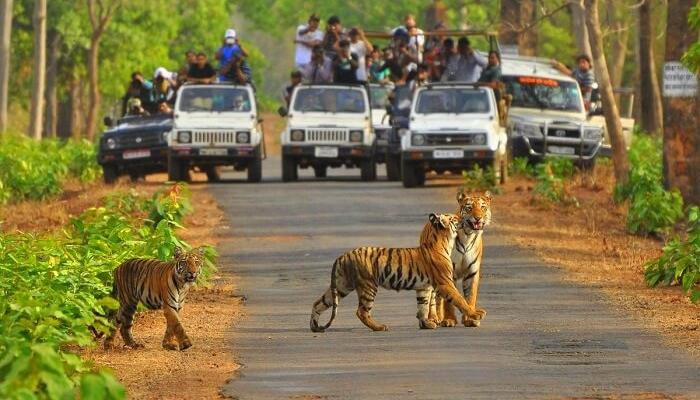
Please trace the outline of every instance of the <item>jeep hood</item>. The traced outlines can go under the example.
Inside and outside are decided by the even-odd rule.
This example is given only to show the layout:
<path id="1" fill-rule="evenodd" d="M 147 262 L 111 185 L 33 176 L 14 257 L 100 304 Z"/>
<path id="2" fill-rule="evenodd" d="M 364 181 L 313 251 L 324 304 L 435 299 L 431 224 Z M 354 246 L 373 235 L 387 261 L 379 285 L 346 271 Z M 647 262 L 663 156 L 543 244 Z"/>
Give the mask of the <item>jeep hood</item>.
<path id="1" fill-rule="evenodd" d="M 288 119 L 288 123 L 290 127 L 326 127 L 349 128 L 364 128 L 367 122 L 366 116 L 363 114 L 331 114 L 293 113 L 291 118 Z"/>
<path id="2" fill-rule="evenodd" d="M 185 115 L 180 114 L 175 120 L 174 129 L 252 129 L 256 123 L 254 114 L 248 113 L 238 113 L 234 114 L 228 113 L 206 113 L 202 115 L 195 115 L 191 114 Z"/>
<path id="3" fill-rule="evenodd" d="M 587 119 L 586 114 L 582 112 L 564 111 L 545 109 L 522 108 L 518 107 L 509 108 L 508 117 L 511 122 L 517 121 L 530 122 L 541 124 L 545 122 L 551 123 L 555 121 L 567 122 L 576 124 L 581 123 L 586 123 Z"/>
<path id="4" fill-rule="evenodd" d="M 468 130 L 475 131 L 490 131 L 493 121 L 492 117 L 487 116 L 483 116 L 458 117 L 453 114 L 442 114 L 440 115 L 425 117 L 416 117 L 410 124 L 410 130 L 418 132 L 423 131 L 429 131 L 434 132 L 443 130 L 447 132 L 452 131 Z"/>

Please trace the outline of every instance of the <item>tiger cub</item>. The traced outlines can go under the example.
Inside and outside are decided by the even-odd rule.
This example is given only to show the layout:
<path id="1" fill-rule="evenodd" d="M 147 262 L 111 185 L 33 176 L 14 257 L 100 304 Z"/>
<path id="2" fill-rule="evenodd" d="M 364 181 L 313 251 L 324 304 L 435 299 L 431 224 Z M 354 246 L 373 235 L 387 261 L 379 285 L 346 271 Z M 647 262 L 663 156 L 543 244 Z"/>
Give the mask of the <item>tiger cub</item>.
<path id="1" fill-rule="evenodd" d="M 443 297 L 453 304 L 465 314 L 478 319 L 478 316 L 457 290 L 452 279 L 452 268 L 450 256 L 458 230 L 462 222 L 458 216 L 453 214 L 430 214 L 429 221 L 423 229 L 420 239 L 420 248 L 391 248 L 363 247 L 347 252 L 336 259 L 332 267 L 330 287 L 313 305 L 310 322 L 310 329 L 315 332 L 322 332 L 330 326 L 336 315 L 339 298 L 343 298 L 356 289 L 360 303 L 356 315 L 366 326 L 375 331 L 388 331 L 387 326 L 379 323 L 371 317 L 371 313 L 378 286 L 395 290 L 416 290 L 418 307 L 417 316 L 420 328 L 433 329 L 437 327 L 436 323 L 428 318 L 431 295 L 434 289 Z M 319 317 L 328 307 L 333 307 L 329 322 L 323 326 L 319 326 Z"/>
<path id="2" fill-rule="evenodd" d="M 462 191 L 457 196 L 459 207 L 458 213 L 463 221 L 462 229 L 459 230 L 451 256 L 454 269 L 454 281 L 456 286 L 462 280 L 462 291 L 468 304 L 481 317 L 475 319 L 463 314 L 462 323 L 466 326 L 471 326 L 475 327 L 480 325 L 480 319 L 486 315 L 486 310 L 478 308 L 476 304 L 480 279 L 480 269 L 483 253 L 483 230 L 491 221 L 491 209 L 492 195 L 488 191 L 481 195 L 468 195 Z M 436 320 L 441 321 L 441 326 L 455 326 L 457 322 L 453 307 L 440 299 L 433 297 L 436 302 L 437 316 Z"/>
<path id="3" fill-rule="evenodd" d="M 126 347 L 137 348 L 144 347 L 141 343 L 136 342 L 133 337 L 131 331 L 134 316 L 137 306 L 140 302 L 150 309 L 158 309 L 162 308 L 167 322 L 167 328 L 161 345 L 167 350 L 184 350 L 193 346 L 181 323 L 178 314 L 184 304 L 187 293 L 196 280 L 202 266 L 204 253 L 203 248 L 197 248 L 185 253 L 177 246 L 174 251 L 174 259 L 168 262 L 152 259 L 129 259 L 116 268 L 113 274 L 114 280 L 112 295 L 119 301 L 120 305 L 114 320 L 115 326 L 119 330 Z M 107 336 L 104 344 L 105 350 L 113 346 L 116 329 Z"/>

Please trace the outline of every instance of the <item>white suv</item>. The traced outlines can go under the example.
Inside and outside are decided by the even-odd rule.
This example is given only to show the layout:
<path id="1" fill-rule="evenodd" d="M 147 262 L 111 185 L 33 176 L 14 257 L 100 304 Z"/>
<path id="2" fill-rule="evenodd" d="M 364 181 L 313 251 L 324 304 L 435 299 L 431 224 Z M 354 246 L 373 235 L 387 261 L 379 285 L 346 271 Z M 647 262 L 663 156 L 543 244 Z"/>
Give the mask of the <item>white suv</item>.
<path id="1" fill-rule="evenodd" d="M 316 177 L 325 177 L 328 167 L 336 168 L 343 166 L 350 168 L 360 167 L 362 180 L 369 181 L 376 179 L 376 166 L 374 160 L 374 137 L 370 104 L 366 88 L 361 85 L 335 84 L 303 84 L 296 87 L 292 95 L 290 110 L 280 109 L 280 114 L 287 117 L 287 126 L 281 134 L 282 156 L 282 179 L 286 182 L 296 180 L 298 176 L 298 168 L 313 168 Z"/>
<path id="2" fill-rule="evenodd" d="M 483 168 L 492 167 L 498 183 L 502 183 L 507 175 L 507 137 L 505 128 L 500 125 L 497 105 L 494 92 L 491 88 L 477 86 L 473 84 L 455 82 L 426 85 L 417 89 L 412 102 L 408 134 L 404 134 L 401 139 L 402 180 L 405 187 L 412 187 L 424 184 L 427 171 L 460 173 L 478 164 Z"/>
<path id="3" fill-rule="evenodd" d="M 189 170 L 195 167 L 205 172 L 211 182 L 219 179 L 217 166 L 233 166 L 236 171 L 247 170 L 247 178 L 249 182 L 260 182 L 262 175 L 262 160 L 264 153 L 264 146 L 262 130 L 257 111 L 255 96 L 252 87 L 226 84 L 186 85 L 179 89 L 174 112 L 174 126 L 169 136 L 168 163 L 169 180 L 188 180 Z"/>

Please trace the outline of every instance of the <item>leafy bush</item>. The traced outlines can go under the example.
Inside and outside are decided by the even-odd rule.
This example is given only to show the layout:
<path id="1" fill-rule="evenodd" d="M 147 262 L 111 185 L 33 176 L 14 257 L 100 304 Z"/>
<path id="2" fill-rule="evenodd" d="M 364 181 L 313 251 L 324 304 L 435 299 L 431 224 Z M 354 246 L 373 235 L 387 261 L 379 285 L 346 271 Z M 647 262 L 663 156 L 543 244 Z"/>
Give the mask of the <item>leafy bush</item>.
<path id="1" fill-rule="evenodd" d="M 533 190 L 536 197 L 542 201 L 549 203 L 565 203 L 578 205 L 576 198 L 570 195 L 567 190 L 565 184 L 565 179 L 571 177 L 575 172 L 575 168 L 572 160 L 559 157 L 549 157 L 535 167 L 535 173 L 536 183 Z"/>
<path id="2" fill-rule="evenodd" d="M 86 141 L 73 141 L 61 142 L 57 140 L 49 140 L 35 141 L 26 137 L 15 135 L 5 135 L 0 138 L 0 204 L 28 199 L 41 200 L 59 194 L 66 179 L 73 177 L 85 182 L 97 179 L 101 173 L 96 161 L 96 151 L 95 146 Z"/>
<path id="3" fill-rule="evenodd" d="M 510 165 L 510 172 L 512 175 L 516 175 L 534 177 L 535 175 L 535 170 L 534 166 L 529 163 L 529 159 L 526 157 L 515 157 Z"/>
<path id="4" fill-rule="evenodd" d="M 124 397 L 124 389 L 106 372 L 95 372 L 69 349 L 77 346 L 89 346 L 95 344 L 89 326 L 106 333 L 110 328 L 110 322 L 102 316 L 119 305 L 110 297 L 113 269 L 127 259 L 137 257 L 157 257 L 166 261 L 172 257 L 174 246 L 190 247 L 176 237 L 174 229 L 179 226 L 185 213 L 173 209 L 186 209 L 188 202 L 186 188 L 177 186 L 157 192 L 151 200 L 144 200 L 133 192 L 107 199 L 106 206 L 88 209 L 66 226 L 63 232 L 44 237 L 27 234 L 0 234 L 0 269 L 5 277 L 0 282 L 0 398 L 75 398 L 77 386 L 83 398 L 116 399 Z M 208 248 L 202 276 L 206 278 L 213 273 L 215 250 Z M 159 216 L 158 220 L 143 220 L 142 214 Z"/>
<path id="5" fill-rule="evenodd" d="M 482 169 L 478 164 L 475 164 L 472 169 L 463 171 L 464 187 L 466 190 L 487 191 L 487 190 L 497 194 L 502 192 L 501 187 L 497 185 L 496 175 L 492 167 L 487 167 L 486 169 Z"/>
<path id="6" fill-rule="evenodd" d="M 648 285 L 653 287 L 662 282 L 668 284 L 680 282 L 684 290 L 690 297 L 693 302 L 700 302 L 700 267 L 700 208 L 696 206 L 690 208 L 688 214 L 688 224 L 687 237 L 683 239 L 677 236 L 670 241 L 664 248 L 662 256 L 646 264 L 645 279 Z"/>
<path id="7" fill-rule="evenodd" d="M 623 186 L 618 186 L 615 191 L 615 197 L 617 201 L 628 200 L 627 228 L 631 233 L 652 234 L 666 234 L 683 215 L 683 199 L 677 190 L 669 191 L 665 190 L 663 186 L 662 163 L 662 147 L 661 140 L 647 135 L 640 134 L 635 136 L 628 154 L 630 165 L 630 171 L 628 183 Z"/>

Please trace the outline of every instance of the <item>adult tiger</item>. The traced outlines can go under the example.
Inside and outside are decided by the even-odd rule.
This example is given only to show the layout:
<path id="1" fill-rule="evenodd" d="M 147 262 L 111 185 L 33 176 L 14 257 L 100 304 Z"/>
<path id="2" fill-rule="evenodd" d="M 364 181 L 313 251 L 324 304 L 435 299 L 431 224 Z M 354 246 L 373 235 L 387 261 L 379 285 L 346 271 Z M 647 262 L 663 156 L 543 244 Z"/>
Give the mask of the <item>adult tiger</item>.
<path id="1" fill-rule="evenodd" d="M 336 259 L 332 267 L 330 288 L 313 304 L 310 322 L 310 329 L 315 332 L 322 332 L 330 326 L 336 315 L 339 299 L 344 297 L 356 289 L 360 301 L 356 315 L 366 326 L 375 331 L 387 331 L 387 326 L 379 323 L 372 318 L 371 313 L 378 286 L 395 290 L 416 290 L 418 306 L 417 316 L 420 328 L 433 329 L 437 327 L 436 322 L 429 319 L 430 300 L 434 289 L 444 298 L 473 319 L 478 319 L 479 315 L 467 303 L 454 285 L 450 257 L 456 236 L 462 222 L 458 215 L 450 214 L 430 214 L 429 221 L 423 229 L 420 239 L 420 246 L 416 248 L 389 248 L 363 247 L 347 252 Z M 332 312 L 329 322 L 321 327 L 318 321 L 321 313 L 332 306 Z"/>
<path id="2" fill-rule="evenodd" d="M 196 280 L 202 266 L 204 253 L 202 248 L 194 249 L 188 252 L 184 252 L 177 246 L 174 251 L 174 259 L 168 262 L 152 259 L 129 259 L 116 268 L 113 274 L 114 280 L 112 296 L 119 300 L 120 306 L 116 313 L 115 326 L 120 332 L 126 346 L 133 348 L 143 347 L 143 345 L 135 341 L 131 332 L 134 314 L 140 301 L 149 309 L 163 309 L 167 324 L 165 335 L 162 344 L 165 349 L 172 350 L 185 350 L 193 345 L 182 326 L 178 314 L 184 304 L 187 293 Z M 116 333 L 115 329 L 106 337 L 104 345 L 106 349 L 112 348 Z"/>
<path id="3" fill-rule="evenodd" d="M 487 311 L 476 306 L 480 279 L 480 269 L 483 253 L 483 228 L 491 223 L 491 210 L 492 194 L 487 191 L 482 195 L 476 195 L 470 196 L 462 191 L 456 196 L 459 206 L 458 212 L 463 221 L 462 228 L 459 230 L 451 256 L 454 269 L 454 282 L 456 286 L 462 281 L 462 291 L 468 304 L 481 317 L 475 318 L 463 314 L 462 323 L 466 326 L 479 326 L 481 320 Z M 442 326 L 456 326 L 456 317 L 452 306 L 438 297 L 434 296 L 430 303 L 436 302 L 437 318 L 432 318 L 440 322 Z"/>

